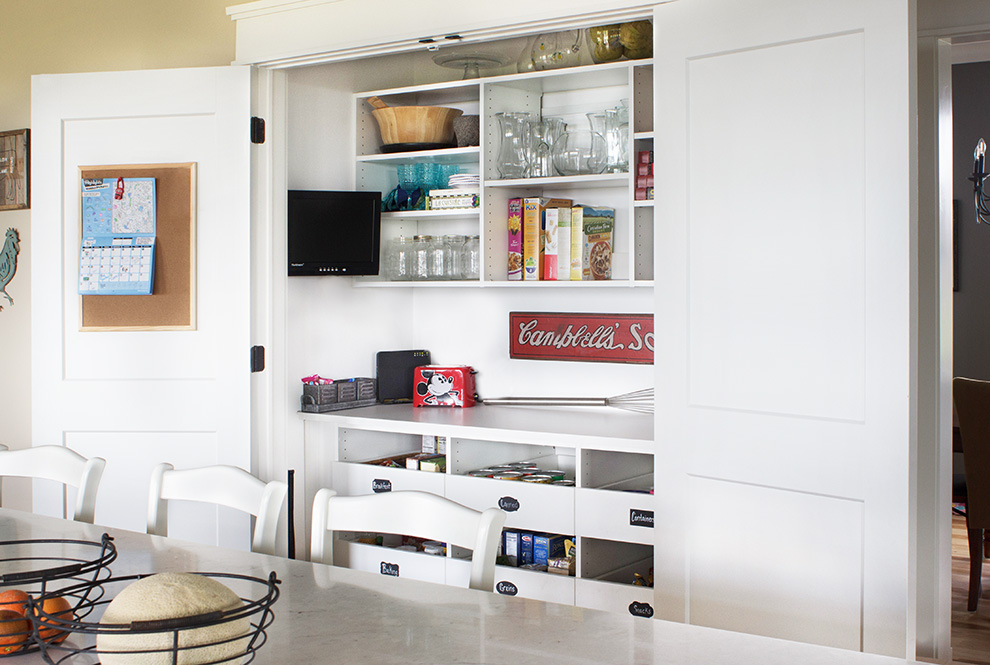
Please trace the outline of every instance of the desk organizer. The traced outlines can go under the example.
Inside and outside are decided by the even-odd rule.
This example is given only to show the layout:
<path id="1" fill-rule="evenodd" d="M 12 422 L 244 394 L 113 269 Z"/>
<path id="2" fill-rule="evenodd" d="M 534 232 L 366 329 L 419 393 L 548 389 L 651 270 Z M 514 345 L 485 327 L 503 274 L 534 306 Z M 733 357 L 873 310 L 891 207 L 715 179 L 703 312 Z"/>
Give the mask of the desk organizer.
<path id="1" fill-rule="evenodd" d="M 29 595 L 24 607 L 28 616 L 41 598 L 48 596 L 65 596 L 74 616 L 83 618 L 88 614 L 91 603 L 103 596 L 103 584 L 112 576 L 108 565 L 118 556 L 110 535 L 104 534 L 100 542 L 59 539 L 0 541 L 0 560 L 3 572 L 0 576 L 0 592 L 19 590 Z M 5 638 L 0 649 L 0 658 L 15 656 L 37 651 L 47 645 L 37 630 L 37 621 L 31 622 L 5 615 L 0 621 L 0 628 Z M 86 595 L 77 597 L 67 593 L 66 588 L 83 583 L 87 589 Z M 32 552 L 31 556 L 24 556 L 22 549 L 28 545 Z M 18 610 L 12 605 L 1 608 Z"/>
<path id="2" fill-rule="evenodd" d="M 372 405 L 376 404 L 376 379 L 364 377 L 335 380 L 328 384 L 304 384 L 301 399 L 301 412 L 320 413 Z"/>
<path id="3" fill-rule="evenodd" d="M 267 640 L 267 629 L 274 621 L 273 605 L 279 596 L 279 581 L 273 571 L 267 579 L 224 573 L 196 573 L 227 584 L 241 599 L 243 605 L 235 609 L 173 619 L 135 621 L 128 624 L 112 624 L 66 618 L 38 610 L 40 620 L 33 623 L 36 638 L 38 623 L 69 634 L 64 642 L 39 642 L 44 662 L 54 664 L 93 665 L 117 663 L 157 663 L 168 665 L 191 662 L 206 664 L 226 662 L 250 663 Z M 84 583 L 61 590 L 67 596 L 83 599 L 83 607 L 101 617 L 108 604 L 125 586 L 150 574 L 112 578 L 103 582 L 107 594 L 95 600 L 91 597 L 91 584 Z M 204 637 L 204 631 L 232 621 L 246 621 L 249 630 L 231 637 Z M 133 637 L 134 650 L 100 650 L 96 642 L 101 635 Z M 233 659 L 223 654 L 233 650 L 238 654 Z"/>

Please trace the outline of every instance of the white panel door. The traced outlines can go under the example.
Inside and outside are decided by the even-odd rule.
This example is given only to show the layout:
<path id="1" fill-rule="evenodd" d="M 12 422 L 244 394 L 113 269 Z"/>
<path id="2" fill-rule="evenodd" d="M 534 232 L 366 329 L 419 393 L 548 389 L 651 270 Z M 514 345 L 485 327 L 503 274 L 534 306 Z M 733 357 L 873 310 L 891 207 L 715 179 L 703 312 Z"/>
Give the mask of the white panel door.
<path id="1" fill-rule="evenodd" d="M 658 617 L 890 655 L 909 655 L 910 538 L 911 384 L 911 92 L 909 11 L 906 3 L 889 0 L 842 0 L 827 3 L 787 0 L 693 0 L 658 6 L 655 15 L 657 229 L 655 286 L 657 333 L 656 576 Z"/>
<path id="2" fill-rule="evenodd" d="M 148 482 L 153 465 L 166 460 L 179 468 L 224 463 L 251 469 L 250 330 L 250 67 L 214 68 L 41 76 L 33 77 L 33 179 L 34 187 L 32 267 L 33 291 L 33 445 L 58 444 L 107 459 L 96 510 L 96 523 L 144 531 Z M 196 307 L 194 330 L 80 331 L 80 298 L 77 294 L 79 241 L 79 168 L 83 166 L 186 163 L 196 163 L 194 300 Z M 245 548 L 251 543 L 249 517 L 207 505 L 178 503 L 170 509 L 170 536 Z M 63 503 L 49 493 L 35 492 L 35 511 L 61 516 Z"/>

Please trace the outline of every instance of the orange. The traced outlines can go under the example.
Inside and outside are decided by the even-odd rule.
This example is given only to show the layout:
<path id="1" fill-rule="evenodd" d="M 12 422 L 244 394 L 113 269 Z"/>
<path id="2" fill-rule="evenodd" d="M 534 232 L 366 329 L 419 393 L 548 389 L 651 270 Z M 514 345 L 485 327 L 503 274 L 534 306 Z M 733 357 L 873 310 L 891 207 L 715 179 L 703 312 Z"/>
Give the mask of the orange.
<path id="1" fill-rule="evenodd" d="M 31 628 L 29 620 L 22 615 L 12 610 L 0 609 L 0 654 L 9 654 L 22 648 L 28 641 Z"/>
<path id="2" fill-rule="evenodd" d="M 21 590 L 17 589 L 10 589 L 0 592 L 0 609 L 14 611 L 22 616 L 26 615 L 27 609 L 27 603 L 29 598 L 28 594 Z"/>
<path id="3" fill-rule="evenodd" d="M 75 619 L 69 603 L 64 597 L 58 596 L 52 596 L 44 599 L 41 605 L 41 610 L 45 613 L 53 617 L 63 620 L 70 621 Z M 44 640 L 56 643 L 60 642 L 66 638 L 68 634 L 67 632 L 58 628 L 51 627 L 53 623 L 48 622 L 36 612 L 39 623 L 38 634 Z"/>

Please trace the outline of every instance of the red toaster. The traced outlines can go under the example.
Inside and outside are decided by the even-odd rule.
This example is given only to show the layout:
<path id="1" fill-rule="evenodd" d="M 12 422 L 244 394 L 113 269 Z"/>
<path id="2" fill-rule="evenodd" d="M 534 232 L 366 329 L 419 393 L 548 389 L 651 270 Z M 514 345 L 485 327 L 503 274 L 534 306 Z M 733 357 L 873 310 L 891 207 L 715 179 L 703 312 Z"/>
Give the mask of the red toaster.
<path id="1" fill-rule="evenodd" d="M 474 371 L 470 366 L 451 366 L 425 365 L 414 368 L 414 388 L 413 403 L 414 407 L 428 406 L 451 407 L 472 407 L 476 403 Z"/>

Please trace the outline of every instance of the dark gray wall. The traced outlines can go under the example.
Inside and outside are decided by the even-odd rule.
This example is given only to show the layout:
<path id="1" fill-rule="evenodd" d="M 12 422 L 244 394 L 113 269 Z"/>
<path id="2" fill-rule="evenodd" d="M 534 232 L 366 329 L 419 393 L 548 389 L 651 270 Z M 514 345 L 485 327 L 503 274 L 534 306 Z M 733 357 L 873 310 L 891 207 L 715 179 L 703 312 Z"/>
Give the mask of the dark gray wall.
<path id="1" fill-rule="evenodd" d="M 976 224 L 971 182 L 967 179 L 973 173 L 973 150 L 981 137 L 990 145 L 990 62 L 980 62 L 952 66 L 952 86 L 954 198 L 958 203 L 956 237 L 958 290 L 954 294 L 954 330 L 953 335 L 954 375 L 990 380 L 990 225 Z"/>

